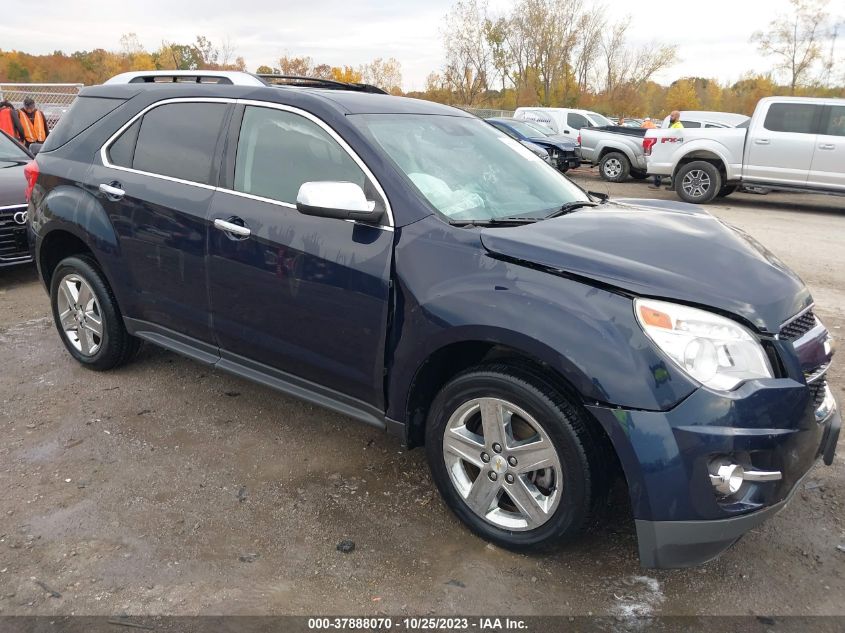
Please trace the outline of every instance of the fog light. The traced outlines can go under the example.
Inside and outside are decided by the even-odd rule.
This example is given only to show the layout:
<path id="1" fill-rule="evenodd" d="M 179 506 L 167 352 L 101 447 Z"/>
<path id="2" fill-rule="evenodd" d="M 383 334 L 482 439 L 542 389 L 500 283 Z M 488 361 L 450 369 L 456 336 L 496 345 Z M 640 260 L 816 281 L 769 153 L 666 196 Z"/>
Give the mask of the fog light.
<path id="1" fill-rule="evenodd" d="M 744 469 L 740 466 L 735 464 L 722 464 L 716 470 L 716 475 L 711 472 L 710 477 L 711 483 L 720 494 L 727 495 L 732 495 L 738 492 L 743 482 Z"/>
<path id="2" fill-rule="evenodd" d="M 824 423 L 836 409 L 836 403 L 831 390 L 826 383 L 823 387 L 824 391 L 824 395 L 823 400 L 819 407 L 815 411 L 815 418 L 817 423 Z"/>
<path id="3" fill-rule="evenodd" d="M 782 479 L 781 471 L 766 471 L 746 470 L 740 465 L 727 462 L 723 459 L 718 459 L 710 463 L 710 480 L 716 491 L 723 495 L 728 496 L 736 494 L 740 489 L 744 481 L 759 482 L 776 481 Z"/>

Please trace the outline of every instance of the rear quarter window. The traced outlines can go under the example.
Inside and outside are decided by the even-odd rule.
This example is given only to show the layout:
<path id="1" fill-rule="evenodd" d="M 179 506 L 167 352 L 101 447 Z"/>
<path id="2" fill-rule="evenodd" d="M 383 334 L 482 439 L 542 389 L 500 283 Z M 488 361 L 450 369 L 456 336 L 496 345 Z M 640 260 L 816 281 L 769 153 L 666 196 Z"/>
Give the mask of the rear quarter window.
<path id="1" fill-rule="evenodd" d="M 75 99 L 68 111 L 64 114 L 46 139 L 41 151 L 46 152 L 59 148 L 120 106 L 126 100 L 118 99 L 79 96 Z"/>

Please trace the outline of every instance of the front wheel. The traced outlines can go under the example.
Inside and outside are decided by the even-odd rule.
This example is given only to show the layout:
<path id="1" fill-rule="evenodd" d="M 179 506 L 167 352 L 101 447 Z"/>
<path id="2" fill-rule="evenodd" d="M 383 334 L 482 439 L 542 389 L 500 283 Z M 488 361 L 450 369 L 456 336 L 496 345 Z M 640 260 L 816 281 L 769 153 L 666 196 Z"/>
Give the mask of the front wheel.
<path id="1" fill-rule="evenodd" d="M 473 370 L 460 375 L 445 386 L 432 404 L 426 428 L 426 451 L 433 478 L 448 506 L 476 534 L 503 547 L 521 551 L 536 550 L 574 538 L 585 528 L 606 486 L 607 471 L 599 456 L 598 443 L 592 436 L 582 415 L 575 407 L 539 378 L 506 365 L 499 365 Z"/>
<path id="2" fill-rule="evenodd" d="M 62 341 L 70 354 L 85 367 L 96 370 L 108 370 L 128 361 L 139 348 L 140 341 L 126 332 L 116 300 L 104 276 L 93 259 L 82 255 L 69 257 L 61 261 L 52 274 L 50 291 L 51 303 L 54 320 Z"/>
<path id="3" fill-rule="evenodd" d="M 693 161 L 681 167 L 673 180 L 676 191 L 681 199 L 689 203 L 698 204 L 708 203 L 714 199 L 722 188 L 722 177 L 717 167 L 706 161 Z"/>
<path id="4" fill-rule="evenodd" d="M 601 177 L 607 181 L 612 182 L 622 182 L 627 179 L 630 169 L 630 163 L 628 159 L 624 154 L 617 152 L 610 152 L 600 159 L 599 168 Z"/>

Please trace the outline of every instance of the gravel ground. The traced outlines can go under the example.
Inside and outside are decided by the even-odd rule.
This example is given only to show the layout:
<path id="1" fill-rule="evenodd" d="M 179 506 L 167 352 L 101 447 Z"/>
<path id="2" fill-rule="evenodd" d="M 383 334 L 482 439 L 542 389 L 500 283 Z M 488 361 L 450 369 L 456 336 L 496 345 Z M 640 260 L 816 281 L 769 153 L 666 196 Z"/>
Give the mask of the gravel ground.
<path id="1" fill-rule="evenodd" d="M 488 545 L 465 530 L 438 499 L 421 450 L 404 452 L 393 439 L 371 428 L 147 345 L 133 365 L 103 375 L 81 369 L 65 352 L 49 318 L 48 300 L 32 269 L 0 270 L 0 426 L 4 437 L 0 452 L 0 600 L 1 614 L 451 614 L 517 613 L 522 615 L 845 614 L 845 446 L 832 467 L 817 466 L 785 511 L 741 540 L 718 560 L 695 569 L 668 571 L 640 569 L 632 520 L 622 503 L 603 529 L 550 556 L 517 555 Z M 794 268 L 812 289 L 820 315 L 840 340 L 845 331 L 845 198 L 775 194 L 736 194 L 709 208 L 717 216 L 748 231 Z M 675 198 L 674 192 L 649 190 L 642 181 L 613 185 L 597 179 L 594 170 L 581 169 L 571 174 L 581 185 L 619 197 Z M 845 402 L 845 374 L 842 361 L 833 367 L 831 382 L 840 402 Z M 351 553 L 337 551 L 338 542 L 348 539 L 356 544 Z"/>

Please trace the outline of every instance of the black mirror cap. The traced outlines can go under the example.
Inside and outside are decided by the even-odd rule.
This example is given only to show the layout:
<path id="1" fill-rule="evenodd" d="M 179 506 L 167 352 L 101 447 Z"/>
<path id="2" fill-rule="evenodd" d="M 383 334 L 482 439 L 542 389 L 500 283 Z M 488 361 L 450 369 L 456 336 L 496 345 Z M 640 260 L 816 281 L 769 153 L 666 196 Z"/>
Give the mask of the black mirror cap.
<path id="1" fill-rule="evenodd" d="M 30 145 L 28 149 L 31 155 L 34 157 L 39 153 L 44 143 L 36 142 L 31 144 Z"/>
<path id="2" fill-rule="evenodd" d="M 372 211 L 355 211 L 343 209 L 310 206 L 297 202 L 296 207 L 299 212 L 305 215 L 357 221 L 372 224 L 380 224 L 384 211 L 376 209 Z"/>

